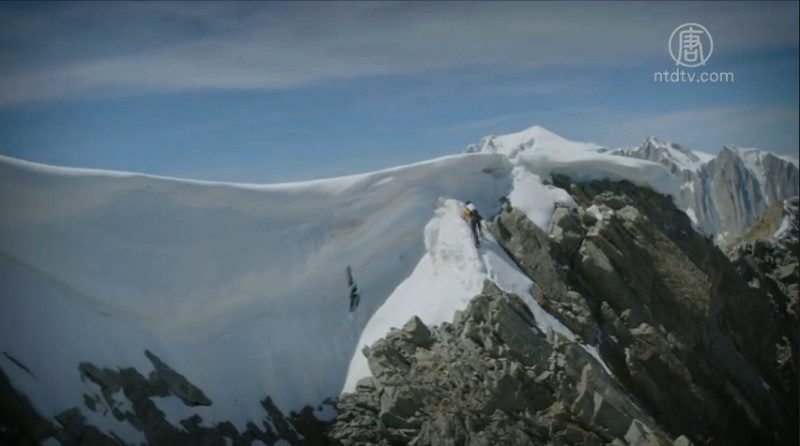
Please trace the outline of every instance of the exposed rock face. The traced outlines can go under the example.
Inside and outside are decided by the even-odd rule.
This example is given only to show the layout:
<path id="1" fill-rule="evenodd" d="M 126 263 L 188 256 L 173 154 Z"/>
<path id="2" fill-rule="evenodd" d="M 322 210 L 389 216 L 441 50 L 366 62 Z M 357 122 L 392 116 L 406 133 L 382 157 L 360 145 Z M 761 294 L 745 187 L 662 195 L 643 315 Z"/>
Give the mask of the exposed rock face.
<path id="1" fill-rule="evenodd" d="M 114 369 L 98 367 L 88 362 L 79 364 L 81 379 L 90 381 L 98 386 L 100 392 L 84 394 L 84 408 L 74 407 L 57 415 L 53 424 L 36 412 L 25 397 L 14 390 L 1 370 L 0 373 L 0 432 L 0 444 L 37 444 L 51 437 L 63 445 L 83 445 L 98 446 L 127 444 L 125 440 L 101 430 L 87 421 L 82 410 L 88 410 L 110 416 L 123 423 L 127 423 L 142 434 L 142 439 L 152 445 L 248 445 L 257 440 L 269 446 L 281 440 L 298 445 L 315 445 L 328 444 L 325 434 L 326 423 L 315 419 L 311 407 L 285 417 L 268 396 L 261 403 L 266 415 L 260 426 L 251 422 L 241 433 L 230 421 L 210 425 L 197 415 L 181 420 L 178 426 L 171 424 L 155 402 L 155 398 L 175 395 L 187 406 L 208 406 L 214 404 L 199 389 L 155 355 L 147 350 L 146 355 L 156 369 L 148 378 L 133 368 Z M 121 397 L 130 403 L 123 405 L 117 401 Z"/>
<path id="2" fill-rule="evenodd" d="M 707 234 L 719 236 L 720 240 L 730 240 L 735 238 L 756 222 L 771 204 L 796 196 L 800 193 L 800 173 L 797 165 L 766 151 L 727 146 L 715 157 L 707 162 L 699 158 L 694 152 L 676 144 L 663 142 L 651 137 L 636 149 L 617 149 L 614 154 L 657 162 L 667 167 L 682 184 L 681 196 L 677 198 L 682 208 L 691 210 L 696 219 L 698 227 Z"/>
<path id="3" fill-rule="evenodd" d="M 740 276 L 744 278 L 752 288 L 763 289 L 776 311 L 790 314 L 796 319 L 800 310 L 798 300 L 800 293 L 800 259 L 797 255 L 800 251 L 800 216 L 798 216 L 798 196 L 780 203 L 775 203 L 780 211 L 777 215 L 767 214 L 745 233 L 743 237 L 728 252 Z"/>
<path id="4" fill-rule="evenodd" d="M 537 329 L 532 315 L 517 296 L 505 294 L 488 281 L 483 291 L 452 324 L 445 324 L 431 331 L 415 318 L 365 351 L 374 375 L 359 384 L 356 392 L 342 397 L 339 402 L 341 414 L 329 435 L 346 445 L 373 444 L 456 445 L 603 444 L 615 441 L 633 445 L 645 438 L 645 444 L 673 444 L 647 415 L 639 409 L 593 357 L 577 344 L 552 333 L 549 342 L 546 334 Z"/>
<path id="5" fill-rule="evenodd" d="M 797 317 L 771 305 L 766 292 L 749 287 L 726 257 L 710 241 L 693 231 L 689 219 L 665 197 L 626 182 L 597 182 L 573 185 L 567 178 L 556 178 L 556 184 L 570 191 L 583 209 L 554 216 L 552 227 L 562 227 L 562 234 L 551 230 L 554 237 L 542 237 L 515 211 L 503 213 L 497 218 L 497 234 L 512 255 L 541 288 L 540 303 L 567 324 L 587 326 L 589 335 L 598 331 L 601 354 L 627 389 L 668 432 L 686 434 L 698 444 L 709 441 L 721 444 L 780 444 L 797 440 Z M 559 285 L 552 284 L 553 275 L 541 275 L 541 271 L 557 270 Z M 601 218 L 584 216 L 590 205 Z M 574 330 L 592 343 L 585 330 Z"/>
<path id="6" fill-rule="evenodd" d="M 575 333 L 583 344 L 596 345 L 611 371 L 610 375 L 577 345 L 537 332 L 532 319 L 514 297 L 487 287 L 463 315 L 426 335 L 417 320 L 366 350 L 374 377 L 363 381 L 355 394 L 343 396 L 332 436 L 345 444 L 537 444 L 550 442 L 554 444 L 657 444 L 676 437 L 675 444 L 798 444 L 798 321 L 783 287 L 752 287 L 749 279 L 710 240 L 694 231 L 688 217 L 675 207 L 671 199 L 625 182 L 602 181 L 578 184 L 557 176 L 553 184 L 568 191 L 580 206 L 576 209 L 556 208 L 547 232 L 537 227 L 521 212 L 506 206 L 489 228 L 524 272 L 538 283 L 532 294 L 539 304 Z M 594 405 L 582 408 L 580 395 L 589 384 L 592 388 Z"/>

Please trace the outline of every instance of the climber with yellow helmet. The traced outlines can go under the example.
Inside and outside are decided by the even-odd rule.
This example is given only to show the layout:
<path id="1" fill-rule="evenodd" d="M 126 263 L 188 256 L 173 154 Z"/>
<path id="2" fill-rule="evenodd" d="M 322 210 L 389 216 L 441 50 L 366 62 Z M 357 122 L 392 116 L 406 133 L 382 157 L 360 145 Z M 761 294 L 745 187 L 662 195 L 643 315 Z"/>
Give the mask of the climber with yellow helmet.
<path id="1" fill-rule="evenodd" d="M 483 219 L 475 206 L 470 201 L 466 201 L 465 205 L 462 209 L 462 219 L 469 224 L 473 237 L 476 248 L 480 247 L 479 236 L 483 237 L 482 225 L 481 223 Z"/>

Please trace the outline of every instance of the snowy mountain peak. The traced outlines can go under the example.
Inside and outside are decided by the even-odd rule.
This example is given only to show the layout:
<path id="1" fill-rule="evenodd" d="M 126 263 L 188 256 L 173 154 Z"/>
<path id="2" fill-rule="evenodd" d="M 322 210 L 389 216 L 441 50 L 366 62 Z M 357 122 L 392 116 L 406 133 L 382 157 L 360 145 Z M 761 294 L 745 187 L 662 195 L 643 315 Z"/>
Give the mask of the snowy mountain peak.
<path id="1" fill-rule="evenodd" d="M 516 134 L 528 136 L 532 138 L 536 138 L 544 140 L 555 140 L 566 141 L 566 139 L 538 125 L 534 125 Z"/>
<path id="2" fill-rule="evenodd" d="M 695 171 L 699 170 L 701 166 L 712 159 L 713 156 L 698 152 L 695 152 L 678 144 L 664 141 L 654 136 L 648 136 L 640 146 L 633 148 L 615 150 L 614 154 L 648 160 L 664 165 L 674 173 L 680 172 L 686 170 L 691 171 Z"/>
<path id="3" fill-rule="evenodd" d="M 474 144 L 467 147 L 465 152 L 469 153 L 478 152 L 493 152 L 502 153 L 512 159 L 524 150 L 572 150 L 598 152 L 604 151 L 603 147 L 595 144 L 571 141 L 556 134 L 538 125 L 534 125 L 522 131 L 498 136 L 491 135 L 482 137 L 478 144 Z"/>
<path id="4" fill-rule="evenodd" d="M 727 151 L 743 160 L 748 166 L 760 166 L 769 158 L 773 158 L 777 160 L 781 160 L 793 164 L 796 168 L 798 165 L 798 160 L 789 156 L 776 154 L 770 151 L 757 148 L 746 147 L 742 147 L 734 145 L 725 145 L 722 151 Z"/>
<path id="5" fill-rule="evenodd" d="M 717 156 L 690 150 L 678 144 L 665 142 L 650 135 L 639 147 L 618 149 L 611 152 L 615 155 L 652 161 L 665 166 L 678 182 L 681 190 L 677 200 L 701 231 L 717 235 L 717 240 L 721 243 L 727 238 L 736 236 L 753 224 L 770 203 L 798 195 L 798 165 L 790 159 L 757 148 L 744 148 L 731 145 L 725 146 Z"/>

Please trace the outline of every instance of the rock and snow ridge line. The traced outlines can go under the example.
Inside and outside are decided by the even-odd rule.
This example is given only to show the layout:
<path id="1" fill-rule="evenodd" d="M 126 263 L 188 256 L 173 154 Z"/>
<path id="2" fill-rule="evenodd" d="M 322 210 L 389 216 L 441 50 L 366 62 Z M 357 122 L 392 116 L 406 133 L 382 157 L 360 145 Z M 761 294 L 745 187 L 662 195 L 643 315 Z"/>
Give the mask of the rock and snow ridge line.
<path id="1" fill-rule="evenodd" d="M 396 288 L 370 320 L 361 335 L 357 345 L 367 347 L 387 334 L 391 329 L 400 327 L 412 317 L 417 317 L 427 325 L 432 326 L 451 321 L 455 312 L 464 309 L 474 297 L 480 293 L 487 279 L 504 291 L 519 296 L 530 309 L 539 328 L 544 333 L 557 333 L 568 341 L 577 341 L 577 336 L 557 319 L 542 308 L 530 294 L 535 285 L 534 281 L 523 273 L 489 232 L 485 230 L 480 249 L 473 246 L 470 230 L 461 219 L 460 212 L 463 203 L 449 199 L 443 201 L 432 220 L 425 227 L 426 253 L 408 278 Z M 353 392 L 360 379 L 370 376 L 366 357 L 357 351 L 351 361 L 347 377 L 342 392 Z M 579 344 L 588 352 L 610 373 L 609 369 L 598 355 L 596 347 Z"/>
<path id="2" fill-rule="evenodd" d="M 610 179 L 627 179 L 673 197 L 678 205 L 692 220 L 696 229 L 723 244 L 739 235 L 757 220 L 770 203 L 800 195 L 800 174 L 797 160 L 762 150 L 725 146 L 717 156 L 690 150 L 678 144 L 665 142 L 650 136 L 638 147 L 609 150 L 595 144 L 570 141 L 537 126 L 522 131 L 506 135 L 484 137 L 478 144 L 469 146 L 467 152 L 503 153 L 511 159 L 527 163 L 529 169 L 545 180 L 550 173 L 564 173 L 580 180 L 581 169 L 577 169 L 576 158 L 594 163 L 590 170 L 608 161 L 604 156 L 609 154 L 625 158 L 649 161 L 660 164 L 667 169 L 671 178 L 659 178 L 660 172 L 648 183 L 640 178 L 642 172 L 628 172 L 618 178 L 619 165 L 606 175 Z M 562 153 L 561 160 L 572 157 L 571 172 L 557 172 L 557 163 L 547 162 L 554 153 Z M 546 163 L 542 173 L 536 170 L 543 158 Z"/>
<path id="3" fill-rule="evenodd" d="M 142 353 L 149 349 L 203 390 L 214 404 L 206 408 L 162 407 L 175 420 L 199 413 L 207 423 L 229 420 L 239 427 L 264 415 L 256 396 L 270 395 L 282 410 L 296 409 L 339 393 L 352 355 L 360 355 L 358 340 L 371 316 L 412 272 L 425 254 L 424 230 L 443 197 L 472 200 L 486 216 L 496 213 L 500 198 L 508 196 L 544 226 L 562 193 L 501 153 L 452 156 L 351 177 L 276 185 L 213 183 L 118 172 L 52 167 L 0 157 L 0 201 L 4 209 L 0 217 L 1 301 L 0 347 L 29 366 L 38 378 L 34 380 L 14 366 L 2 364 L 14 386 L 28 396 L 39 412 L 49 418 L 81 402 L 83 394 L 94 391 L 79 381 L 77 364 L 88 361 L 101 367 L 134 367 L 146 375 L 152 368 Z M 641 166 L 664 170 L 653 163 L 607 156 L 598 170 L 578 155 L 558 151 L 537 161 L 537 173 L 547 177 L 547 164 L 562 170 L 579 163 L 581 175 L 624 177 Z M 346 267 L 351 266 L 363 298 L 357 312 L 349 313 Z M 85 416 L 109 430 L 115 423 L 82 408 Z M 523 189 L 547 191 L 544 199 Z M 242 364 L 238 368 L 219 367 L 229 363 Z M 442 310 L 452 318 L 453 307 Z M 494 270 L 505 267 L 499 260 Z"/>
<path id="4" fill-rule="evenodd" d="M 568 194 L 545 183 L 554 172 L 580 179 L 625 179 L 675 196 L 676 184 L 665 167 L 653 162 L 604 154 L 596 146 L 570 142 L 538 127 L 539 136 L 517 134 L 529 147 L 508 152 L 458 155 L 350 177 L 275 185 L 213 183 L 116 172 L 49 167 L 0 157 L 0 202 L 4 208 L 0 222 L 0 252 L 7 261 L 0 264 L 3 325 L 0 334 L 1 347 L 30 366 L 40 380 L 34 381 L 3 364 L 3 369 L 46 417 L 77 403 L 85 391 L 75 377 L 78 361 L 89 361 L 102 366 L 134 366 L 145 373 L 151 368 L 141 353 L 148 347 L 205 391 L 214 406 L 189 410 L 178 407 L 170 417 L 177 420 L 199 412 L 207 422 L 230 420 L 239 425 L 264 416 L 256 395 L 270 395 L 284 411 L 315 403 L 339 391 L 371 318 L 413 275 L 425 259 L 432 214 L 445 227 L 441 198 L 474 201 L 487 217 L 497 211 L 499 198 L 506 196 L 540 227 L 546 228 L 556 203 L 570 203 Z M 496 259 L 476 258 L 479 277 L 506 271 L 512 287 L 524 282 L 497 252 Z M 430 266 L 426 287 L 463 290 L 469 287 Z M 357 278 L 362 300 L 357 312 L 349 313 L 346 269 L 349 265 Z M 439 269 L 451 269 L 460 262 L 443 249 Z M 435 310 L 450 318 L 461 299 Z M 51 339 L 60 338 L 73 347 L 62 350 Z M 34 332 L 36 325 L 47 325 L 51 333 Z M 242 364 L 234 369 L 219 367 L 226 363 Z M 48 388 L 60 389 L 54 399 Z"/>
<path id="5" fill-rule="evenodd" d="M 373 173 L 333 179 L 278 185 L 252 185 L 200 182 L 118 172 L 50 167 L 0 157 L 0 169 L 4 170 L 2 189 L 5 201 L 18 203 L 17 212 L 3 216 L 0 251 L 23 264 L 35 276 L 21 275 L 23 289 L 48 277 L 57 283 L 55 290 L 72 290 L 57 300 L 99 312 L 131 326 L 123 344 L 144 345 L 195 343 L 214 338 L 220 350 L 235 346 L 233 356 L 245 361 L 251 350 L 266 358 L 277 353 L 246 340 L 245 332 L 281 338 L 280 331 L 263 325 L 266 315 L 295 314 L 298 296 L 312 296 L 318 287 L 302 287 L 308 281 L 298 277 L 297 266 L 307 262 L 315 266 L 316 279 L 332 290 L 339 288 L 344 268 L 351 264 L 362 280 L 360 288 L 380 300 L 367 303 L 364 312 L 356 315 L 355 327 L 365 325 L 364 313 L 371 314 L 412 269 L 422 255 L 419 236 L 441 197 L 471 199 L 486 213 L 492 214 L 498 198 L 510 194 L 514 205 L 526 210 L 535 222 L 545 228 L 554 203 L 565 198 L 563 191 L 542 184 L 541 179 L 522 166 L 527 161 L 545 178 L 551 169 L 580 176 L 627 178 L 644 166 L 655 171 L 664 169 L 652 163 L 605 156 L 604 163 L 594 163 L 594 154 L 570 153 L 575 146 L 563 144 L 531 160 L 520 158 L 509 181 L 510 164 L 504 154 L 459 155 Z M 173 353 L 153 346 L 157 353 L 180 370 L 208 369 L 202 365 L 225 354 L 187 354 L 185 347 Z M 212 372 L 193 380 L 213 395 L 228 381 Z M 243 410 L 211 396 L 220 412 L 239 412 L 241 421 L 261 410 L 257 406 Z M 99 347 L 61 363 L 64 370 L 84 359 L 104 364 L 98 353 L 108 349 Z M 112 360 L 147 369 L 138 347 Z M 314 398 L 307 395 L 300 401 L 270 390 L 281 407 L 291 407 Z M 250 374 L 237 377 L 236 382 L 250 384 L 249 394 L 267 391 Z M 400 250 L 397 260 L 374 267 L 375 254 Z M 8 349 L 38 369 L 43 367 L 42 358 L 31 358 L 18 347 Z M 337 312 L 341 302 L 323 294 L 323 311 Z M 277 302 L 262 302 L 260 293 L 270 286 Z M 351 347 L 319 355 L 329 361 L 346 353 Z M 288 379 L 293 374 L 268 368 L 266 375 Z M 275 264 L 264 252 L 282 252 L 281 263 Z M 53 299 L 55 291 L 37 290 L 37 298 Z M 282 231 L 273 238 L 263 232 L 275 225 Z M 287 291 L 275 293 L 275 284 L 288 281 Z M 352 345 L 361 329 L 355 328 L 346 343 Z M 122 333 L 109 327 L 97 326 L 96 331 Z M 244 237 L 238 239 L 223 228 L 233 228 Z M 48 254 L 35 248 L 48 240 Z M 646 175 L 637 178 L 645 183 L 660 175 Z M 211 276 L 205 279 L 194 274 L 197 269 Z M 46 413 L 56 413 L 57 399 Z M 379 240 L 387 234 L 395 234 L 394 240 Z M 372 218 L 368 223 L 359 221 L 357 215 Z M 165 280 L 162 267 L 172 272 Z M 79 314 L 65 307 L 64 314 Z M 212 419 L 222 414 L 205 414 Z"/>

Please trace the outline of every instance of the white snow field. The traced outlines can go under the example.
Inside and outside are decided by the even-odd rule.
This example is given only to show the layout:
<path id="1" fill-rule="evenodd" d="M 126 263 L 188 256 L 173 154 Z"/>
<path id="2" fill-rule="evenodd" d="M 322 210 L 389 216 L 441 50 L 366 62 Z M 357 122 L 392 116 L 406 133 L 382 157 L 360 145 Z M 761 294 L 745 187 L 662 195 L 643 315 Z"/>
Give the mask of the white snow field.
<path id="1" fill-rule="evenodd" d="M 442 197 L 469 198 L 491 215 L 499 207 L 498 198 L 510 192 L 509 162 L 498 153 L 453 156 L 369 174 L 303 183 L 262 186 L 195 182 L 139 175 L 48 167 L 4 158 L 0 160 L 0 348 L 28 367 L 35 379 L 1 355 L 0 366 L 43 415 L 50 417 L 83 401 L 81 394 L 96 390 L 79 379 L 78 363 L 85 360 L 103 368 L 133 366 L 146 375 L 153 368 L 142 352 L 147 348 L 200 388 L 213 401 L 213 406 L 189 408 L 176 404 L 161 409 L 199 413 L 206 422 L 231 420 L 240 426 L 265 415 L 258 401 L 269 394 L 285 412 L 339 393 L 359 336 L 369 318 L 412 271 L 424 252 L 423 231 Z M 350 314 L 346 267 L 350 266 L 361 295 L 360 306 Z M 104 424 L 113 429 L 113 416 Z"/>
<path id="2" fill-rule="evenodd" d="M 115 172 L 53 167 L 0 157 L 0 349 L 26 366 L 30 374 L 0 354 L 0 367 L 43 415 L 50 417 L 77 405 L 91 423 L 133 442 L 141 442 L 137 432 L 83 406 L 83 394 L 98 391 L 92 383 L 80 381 L 77 365 L 83 361 L 110 368 L 134 366 L 146 376 L 153 368 L 143 354 L 147 348 L 205 392 L 213 405 L 188 408 L 175 398 L 162 398 L 156 402 L 172 421 L 199 414 L 207 425 L 228 419 L 241 429 L 250 420 L 262 420 L 265 414 L 258 402 L 269 394 L 284 413 L 338 394 L 369 373 L 361 349 L 415 315 L 431 325 L 452 319 L 454 311 L 465 306 L 488 277 L 504 290 L 518 293 L 530 305 L 541 328 L 575 339 L 560 323 L 535 304 L 529 293 L 534 281 L 522 274 L 487 232 L 481 251 L 474 248 L 469 230 L 457 213 L 462 201 L 471 199 L 487 219 L 499 211 L 499 198 L 507 196 L 537 224 L 545 228 L 556 203 L 571 204 L 569 194 L 546 184 L 554 172 L 582 179 L 627 179 L 669 194 L 678 189 L 677 180 L 660 164 L 602 153 L 595 145 L 570 142 L 537 126 L 507 137 L 497 137 L 493 150 L 451 156 L 367 174 L 308 182 L 270 185 L 215 183 Z M 360 304 L 351 314 L 346 269 L 349 265 L 361 296 Z"/>

